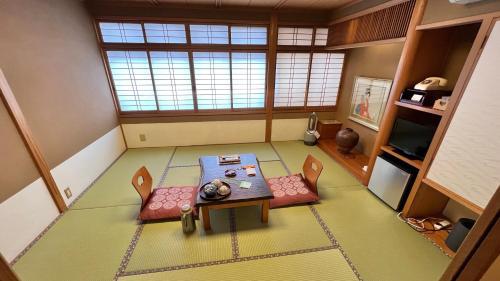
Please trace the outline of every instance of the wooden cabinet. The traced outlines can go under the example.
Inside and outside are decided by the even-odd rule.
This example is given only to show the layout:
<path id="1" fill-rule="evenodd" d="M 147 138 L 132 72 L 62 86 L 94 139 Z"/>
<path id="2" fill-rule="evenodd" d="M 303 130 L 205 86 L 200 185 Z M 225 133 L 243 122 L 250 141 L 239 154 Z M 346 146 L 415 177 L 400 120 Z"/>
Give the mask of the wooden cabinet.
<path id="1" fill-rule="evenodd" d="M 336 137 L 337 132 L 341 129 L 342 123 L 336 120 L 319 120 L 317 126 L 317 130 L 320 135 L 320 138 L 325 139 L 331 139 Z"/>

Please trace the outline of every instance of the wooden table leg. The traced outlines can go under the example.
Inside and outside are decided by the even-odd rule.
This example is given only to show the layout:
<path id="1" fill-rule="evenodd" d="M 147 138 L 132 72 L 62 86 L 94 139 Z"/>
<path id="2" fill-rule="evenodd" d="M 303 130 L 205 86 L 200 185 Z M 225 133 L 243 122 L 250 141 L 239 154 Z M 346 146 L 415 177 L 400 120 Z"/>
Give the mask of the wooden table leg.
<path id="1" fill-rule="evenodd" d="M 269 211 L 269 200 L 263 200 L 261 214 L 261 221 L 264 223 L 268 223 Z"/>
<path id="2" fill-rule="evenodd" d="M 211 230 L 211 226 L 209 212 L 209 208 L 207 207 L 201 207 L 202 218 L 203 222 L 204 229 L 208 231 L 209 230 Z"/>

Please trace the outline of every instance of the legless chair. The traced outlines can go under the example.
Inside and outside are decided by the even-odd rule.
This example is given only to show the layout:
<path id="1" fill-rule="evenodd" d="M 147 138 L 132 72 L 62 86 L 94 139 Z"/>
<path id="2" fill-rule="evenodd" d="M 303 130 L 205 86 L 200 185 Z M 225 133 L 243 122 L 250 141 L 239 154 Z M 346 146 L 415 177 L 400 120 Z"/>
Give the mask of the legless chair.
<path id="1" fill-rule="evenodd" d="M 317 182 L 323 168 L 322 163 L 311 155 L 308 155 L 303 166 L 303 171 L 304 177 L 300 174 L 280 177 L 268 179 L 268 183 L 275 197 L 274 199 L 270 200 L 270 208 L 275 208 L 308 203 L 319 201 L 319 196 L 317 186 Z"/>
<path id="2" fill-rule="evenodd" d="M 146 167 L 143 166 L 135 173 L 132 179 L 132 184 L 141 197 L 141 207 L 139 217 L 142 221 L 161 220 L 170 220 L 179 219 L 181 215 L 180 208 L 184 205 L 190 205 L 195 213 L 194 205 L 197 193 L 197 187 L 162 187 L 152 190 L 152 178 Z"/>
<path id="3" fill-rule="evenodd" d="M 319 196 L 319 194 L 317 188 L 317 182 L 321 173 L 323 169 L 323 167 L 322 163 L 311 155 L 309 154 L 306 159 L 303 165 L 303 171 L 306 185 L 308 186 L 310 190 Z"/>
<path id="4" fill-rule="evenodd" d="M 142 202 L 141 205 L 141 209 L 145 206 L 148 201 L 150 195 L 152 190 L 152 178 L 146 167 L 142 166 L 139 170 L 137 170 L 132 179 L 132 183 L 134 187 L 141 197 Z M 141 179 L 142 179 L 142 183 L 139 183 Z"/>

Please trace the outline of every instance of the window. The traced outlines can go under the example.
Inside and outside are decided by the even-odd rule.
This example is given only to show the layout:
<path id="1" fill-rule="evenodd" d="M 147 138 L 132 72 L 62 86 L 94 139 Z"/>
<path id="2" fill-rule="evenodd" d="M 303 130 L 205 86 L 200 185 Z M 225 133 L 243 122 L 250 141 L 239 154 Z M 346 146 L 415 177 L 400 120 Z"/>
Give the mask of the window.
<path id="1" fill-rule="evenodd" d="M 107 54 L 117 97 L 122 111 L 157 110 L 148 60 L 146 51 L 108 51 Z"/>
<path id="2" fill-rule="evenodd" d="M 275 86 L 274 107 L 279 110 L 286 110 L 292 108 L 306 109 L 322 107 L 320 108 L 332 107 L 336 105 L 345 54 L 341 53 L 326 52 L 321 46 L 327 46 L 328 28 L 311 28 L 289 27 L 280 27 L 278 30 L 278 49 L 276 67 Z"/>
<path id="3" fill-rule="evenodd" d="M 228 26 L 224 25 L 190 25 L 190 29 L 191 41 L 192 44 L 229 44 L 228 30 Z"/>
<path id="4" fill-rule="evenodd" d="M 145 23 L 144 26 L 146 38 L 148 43 L 172 43 L 185 44 L 186 40 L 185 25 L 181 24 L 163 24 Z"/>
<path id="5" fill-rule="evenodd" d="M 243 26 L 231 26 L 231 43 L 241 45 L 267 45 L 267 27 Z"/>
<path id="6" fill-rule="evenodd" d="M 147 111 L 181 111 L 226 110 L 264 109 L 266 92 L 266 63 L 267 27 L 257 26 L 241 26 L 168 23 L 108 23 L 100 22 L 103 45 L 106 52 L 117 101 L 122 112 Z M 129 43 L 143 43 L 130 50 L 126 50 Z M 241 46 L 245 51 L 232 50 L 231 45 Z M 209 47 L 203 45 L 214 45 Z"/>
<path id="7" fill-rule="evenodd" d="M 344 53 L 314 53 L 312 59 L 309 84 L 307 106 L 332 106 L 336 105 L 343 65 L 344 57 Z"/>
<path id="8" fill-rule="evenodd" d="M 231 93 L 230 74 L 229 53 L 225 52 L 194 52 L 193 56 L 197 94 L 198 104 L 198 109 L 227 109 L 231 108 Z"/>
<path id="9" fill-rule="evenodd" d="M 266 85 L 266 53 L 232 52 L 232 76 L 231 78 L 233 82 L 233 108 L 264 108 Z"/>
<path id="10" fill-rule="evenodd" d="M 195 24 L 168 22 L 99 22 L 101 44 L 113 85 L 115 98 L 122 114 L 127 115 L 144 112 L 145 116 L 163 113 L 174 114 L 222 113 L 240 111 L 263 113 L 267 104 L 268 46 L 268 27 L 260 25 L 224 24 Z M 328 34 L 328 28 L 304 27 L 278 27 L 278 42 L 274 86 L 274 99 L 273 110 L 295 111 L 331 109 L 336 104 L 344 59 L 344 54 L 329 52 L 324 49 Z"/>
<path id="11" fill-rule="evenodd" d="M 317 28 L 316 31 L 315 36 L 315 40 L 314 45 L 317 46 L 325 46 L 327 45 L 328 29 L 329 28 Z"/>
<path id="12" fill-rule="evenodd" d="M 102 22 L 99 24 L 103 41 L 103 42 L 110 43 L 143 43 L 144 39 L 141 24 L 123 23 L 112 23 Z"/>
<path id="13" fill-rule="evenodd" d="M 151 63 L 155 85 L 158 104 L 160 110 L 193 110 L 194 108 L 188 52 L 174 52 L 152 51 L 150 53 Z"/>
<path id="14" fill-rule="evenodd" d="M 313 30 L 313 28 L 280 27 L 278 30 L 278 45 L 284 45 L 305 46 L 311 46 Z"/>
<path id="15" fill-rule="evenodd" d="M 309 62 L 310 53 L 277 53 L 276 73 L 274 107 L 285 107 L 304 106 L 305 96 L 305 92 L 307 85 Z"/>

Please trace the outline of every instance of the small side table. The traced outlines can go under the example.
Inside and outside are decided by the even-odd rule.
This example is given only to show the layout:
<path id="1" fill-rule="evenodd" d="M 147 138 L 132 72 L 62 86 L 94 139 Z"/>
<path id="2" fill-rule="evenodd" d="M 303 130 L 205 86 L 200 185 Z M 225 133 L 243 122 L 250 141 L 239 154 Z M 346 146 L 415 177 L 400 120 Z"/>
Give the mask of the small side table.
<path id="1" fill-rule="evenodd" d="M 336 120 L 319 120 L 317 126 L 317 130 L 320 135 L 320 138 L 327 138 L 332 139 L 330 138 L 335 138 L 338 131 L 341 130 L 342 124 L 342 123 Z"/>

